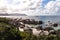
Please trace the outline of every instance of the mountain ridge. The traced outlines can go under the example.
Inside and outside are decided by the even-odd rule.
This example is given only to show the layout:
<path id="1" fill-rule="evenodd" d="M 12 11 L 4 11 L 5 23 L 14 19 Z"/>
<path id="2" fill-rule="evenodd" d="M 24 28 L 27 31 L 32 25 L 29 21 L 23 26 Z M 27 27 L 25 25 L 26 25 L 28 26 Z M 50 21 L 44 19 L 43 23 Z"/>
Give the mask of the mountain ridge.
<path id="1" fill-rule="evenodd" d="M 28 16 L 25 14 L 6 14 L 8 13 L 4 14 L 0 13 L 0 16 Z"/>

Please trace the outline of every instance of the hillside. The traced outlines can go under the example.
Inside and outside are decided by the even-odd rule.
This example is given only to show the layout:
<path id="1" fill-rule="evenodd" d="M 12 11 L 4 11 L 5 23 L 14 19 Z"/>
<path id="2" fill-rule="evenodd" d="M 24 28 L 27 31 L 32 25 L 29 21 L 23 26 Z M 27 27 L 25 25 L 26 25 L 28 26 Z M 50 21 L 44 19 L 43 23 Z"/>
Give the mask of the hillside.
<path id="1" fill-rule="evenodd" d="M 0 18 L 0 40 L 60 40 L 60 30 L 58 30 L 49 34 L 50 35 L 42 35 L 36 36 L 29 32 L 23 32 L 19 31 L 18 27 L 15 25 L 10 24 L 11 20 L 12 20 L 14 19 L 6 18 Z M 17 28 L 17 29 L 16 30 L 16 28 Z"/>
<path id="2" fill-rule="evenodd" d="M 28 16 L 26 14 L 14 13 L 8 14 L 10 13 L 3 13 L 5 14 L 0 13 L 0 16 Z"/>

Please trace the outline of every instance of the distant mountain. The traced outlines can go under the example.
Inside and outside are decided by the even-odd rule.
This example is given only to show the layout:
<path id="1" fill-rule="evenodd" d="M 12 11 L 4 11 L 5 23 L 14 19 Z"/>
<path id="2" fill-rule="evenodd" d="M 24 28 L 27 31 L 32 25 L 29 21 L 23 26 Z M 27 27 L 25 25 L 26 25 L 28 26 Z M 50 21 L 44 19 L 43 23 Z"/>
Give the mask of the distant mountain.
<path id="1" fill-rule="evenodd" d="M 13 14 L 15 13 L 9 14 L 5 13 L 5 14 L 0 13 L 0 16 L 28 16 L 25 14 Z"/>

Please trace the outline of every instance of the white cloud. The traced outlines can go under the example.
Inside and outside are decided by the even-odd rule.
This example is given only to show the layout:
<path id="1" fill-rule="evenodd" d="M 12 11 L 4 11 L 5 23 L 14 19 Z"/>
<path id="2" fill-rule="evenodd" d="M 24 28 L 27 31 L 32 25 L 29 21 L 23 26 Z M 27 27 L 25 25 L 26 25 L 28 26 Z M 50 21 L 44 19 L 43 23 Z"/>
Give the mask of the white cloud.
<path id="1" fill-rule="evenodd" d="M 0 0 L 0 7 L 5 6 L 4 3 L 4 1 L 2 0 Z"/>
<path id="2" fill-rule="evenodd" d="M 0 9 L 1 7 L 4 7 L 5 9 L 7 8 L 8 10 L 6 10 L 6 11 L 11 13 L 11 12 L 19 12 L 19 13 L 23 13 L 31 16 L 31 15 L 33 16 L 33 15 L 59 15 L 60 14 L 60 11 L 59 10 L 60 10 L 60 0 L 53 1 L 53 0 L 50 1 L 48 2 L 47 5 L 45 5 L 44 7 L 42 7 L 42 3 L 44 0 L 0 0 Z M 6 7 L 6 8 L 5 7 Z"/>
<path id="3" fill-rule="evenodd" d="M 35 15 L 60 15 L 60 11 L 59 11 L 60 10 L 60 1 L 50 1 L 49 3 L 47 3 L 47 5 L 46 4 L 44 8 L 41 8 L 41 7 L 38 8 L 31 13 L 30 13 L 32 15 L 32 13 Z M 31 12 L 31 11 L 30 12 Z M 28 12 L 29 13 L 29 12 Z M 29 14 L 28 15 L 29 15 Z"/>
<path id="4" fill-rule="evenodd" d="M 26 8 L 30 8 L 33 7 L 33 8 L 36 7 L 36 4 L 42 0 L 38 0 L 38 1 L 37 0 L 14 0 L 12 1 L 12 0 L 10 0 L 5 2 L 6 3 L 7 7 L 11 7 L 12 9 L 26 9 Z M 11 2 L 10 1 L 11 1 Z M 9 2 L 10 2 L 10 3 Z M 11 3 L 12 2 L 12 3 Z M 9 5 L 10 4 L 10 5 Z"/>
<path id="5" fill-rule="evenodd" d="M 43 5 L 41 5 L 35 8 L 37 9 L 32 11 L 31 10 L 27 12 L 31 14 L 27 14 L 29 15 L 60 15 L 60 10 L 59 12 L 60 8 L 60 1 L 51 1 L 47 3 L 48 4 L 44 6 L 46 7 L 43 8 L 39 7 Z M 41 3 L 42 3 L 42 2 L 41 1 Z"/>
<path id="6" fill-rule="evenodd" d="M 58 1 L 50 1 L 45 7 L 49 12 L 47 13 L 52 14 L 60 15 L 58 13 L 58 12 L 60 9 L 60 2 Z M 59 11 L 59 13 L 60 13 L 60 12 Z"/>

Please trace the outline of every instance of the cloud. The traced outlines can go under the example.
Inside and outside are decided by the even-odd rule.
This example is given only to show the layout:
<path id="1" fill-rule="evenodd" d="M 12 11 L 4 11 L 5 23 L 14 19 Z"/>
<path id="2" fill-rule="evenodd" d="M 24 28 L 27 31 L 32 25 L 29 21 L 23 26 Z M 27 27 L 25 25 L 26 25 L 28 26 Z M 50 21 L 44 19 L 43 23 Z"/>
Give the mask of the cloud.
<path id="1" fill-rule="evenodd" d="M 48 0 L 50 1 L 44 0 L 0 0 L 0 10 L 3 6 L 4 9 L 9 9 L 5 11 L 7 12 L 11 12 L 9 13 L 14 12 L 23 13 L 29 15 L 29 16 L 42 15 L 60 15 L 60 10 L 59 12 L 60 8 L 60 0 Z"/>
<path id="2" fill-rule="evenodd" d="M 58 12 L 60 9 L 60 1 L 51 1 L 44 7 L 47 9 L 49 14 L 54 14 L 59 15 L 60 11 L 58 14 Z"/>
<path id="3" fill-rule="evenodd" d="M 24 9 L 32 7 L 36 7 L 36 3 L 40 2 L 41 0 L 36 1 L 38 0 L 6 0 L 5 2 L 7 6 L 7 7 L 11 7 L 13 9 Z"/>
<path id="4" fill-rule="evenodd" d="M 5 6 L 4 3 L 4 1 L 2 0 L 0 0 L 0 7 Z"/>
<path id="5" fill-rule="evenodd" d="M 59 12 L 60 8 L 60 1 L 58 0 L 52 0 L 48 2 L 44 7 L 39 7 L 43 5 L 37 6 L 40 8 L 35 8 L 37 9 L 33 12 L 31 13 L 30 13 L 32 16 L 32 13 L 34 13 L 34 15 L 60 15 L 60 10 Z M 29 14 L 28 14 L 28 15 L 29 15 Z"/>
<path id="6" fill-rule="evenodd" d="M 28 15 L 60 15 L 60 10 L 59 12 L 60 8 L 60 1 L 58 0 L 53 0 L 49 1 L 43 8 L 42 5 L 42 4 L 43 0 L 42 2 L 37 4 L 38 5 L 40 6 L 38 6 L 33 10 L 29 9 L 31 10 L 27 11 Z M 39 5 L 40 3 L 41 5 Z"/>

